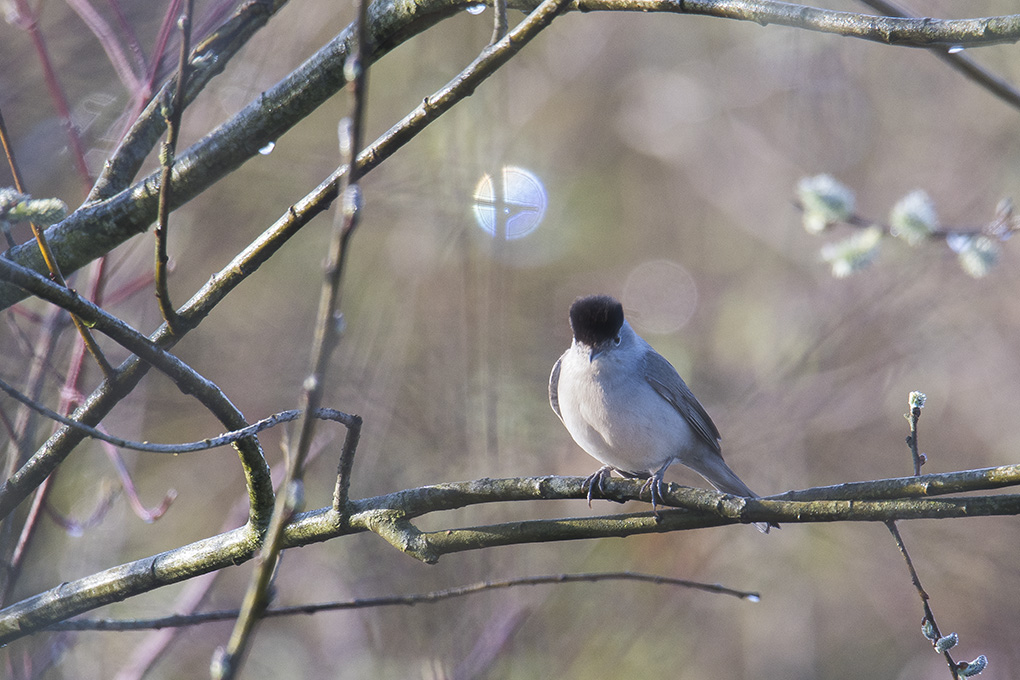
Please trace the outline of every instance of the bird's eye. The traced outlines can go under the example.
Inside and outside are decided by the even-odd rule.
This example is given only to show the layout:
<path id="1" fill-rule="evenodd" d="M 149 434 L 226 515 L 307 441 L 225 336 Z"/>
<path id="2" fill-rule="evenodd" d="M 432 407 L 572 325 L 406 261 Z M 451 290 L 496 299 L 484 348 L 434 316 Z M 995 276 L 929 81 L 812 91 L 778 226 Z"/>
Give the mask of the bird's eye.
<path id="1" fill-rule="evenodd" d="M 621 342 L 621 338 L 620 336 L 616 336 L 614 339 L 614 344 L 618 346 L 619 346 Z"/>

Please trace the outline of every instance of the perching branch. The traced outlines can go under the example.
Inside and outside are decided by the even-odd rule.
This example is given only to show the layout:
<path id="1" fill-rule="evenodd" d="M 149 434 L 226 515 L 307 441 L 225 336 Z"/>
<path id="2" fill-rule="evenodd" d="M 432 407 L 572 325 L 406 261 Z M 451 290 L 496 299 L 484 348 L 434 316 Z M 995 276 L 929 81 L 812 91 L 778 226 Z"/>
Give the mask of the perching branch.
<path id="1" fill-rule="evenodd" d="M 374 532 L 409 556 L 427 562 L 436 562 L 445 554 L 505 545 L 637 535 L 740 523 L 775 522 L 786 524 L 841 521 L 887 522 L 906 519 L 1020 515 L 1020 494 L 941 498 L 926 498 L 924 489 L 943 490 L 956 487 L 978 490 L 1020 485 L 1020 465 L 910 478 L 859 482 L 858 486 L 875 485 L 878 498 L 897 485 L 905 491 L 901 497 L 884 500 L 839 499 L 807 501 L 738 498 L 707 490 L 669 485 L 662 502 L 676 509 L 661 510 L 659 520 L 649 512 L 543 520 L 511 521 L 497 525 L 457 527 L 422 532 L 411 521 L 425 515 L 484 503 L 585 498 L 582 477 L 541 477 L 479 480 L 422 487 L 349 502 L 350 518 L 342 524 L 331 506 L 295 515 L 284 531 L 283 546 L 288 549 L 356 533 Z M 156 555 L 121 565 L 56 587 L 0 610 L 0 644 L 5 644 L 92 609 L 251 559 L 257 550 L 243 527 Z M 635 500 L 644 480 L 611 479 L 606 484 L 608 495 L 615 500 Z M 824 487 L 786 494 L 806 497 L 830 495 Z M 854 495 L 870 495 L 860 487 Z"/>

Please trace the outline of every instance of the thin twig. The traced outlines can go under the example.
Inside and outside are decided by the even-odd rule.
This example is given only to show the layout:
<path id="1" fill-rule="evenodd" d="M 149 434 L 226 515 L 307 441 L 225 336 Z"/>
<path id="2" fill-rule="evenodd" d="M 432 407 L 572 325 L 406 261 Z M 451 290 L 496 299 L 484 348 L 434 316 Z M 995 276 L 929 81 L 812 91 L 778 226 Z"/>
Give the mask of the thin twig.
<path id="1" fill-rule="evenodd" d="M 929 596 L 923 587 L 917 573 L 895 521 L 886 521 L 886 525 L 893 537 L 908 569 L 912 583 L 922 602 L 924 613 L 924 621 L 930 622 L 934 639 L 937 640 L 942 637 L 941 633 L 936 622 L 934 614 L 929 604 Z M 947 649 L 943 652 L 954 680 L 959 677 L 958 670 L 959 666 L 952 656 L 951 651 Z"/>
<path id="2" fill-rule="evenodd" d="M 339 193 L 341 197 L 341 219 L 332 232 L 312 344 L 311 369 L 305 380 L 300 409 L 305 413 L 315 412 L 321 406 L 329 361 L 339 340 L 343 318 L 339 313 L 343 276 L 351 238 L 359 225 L 361 196 L 358 181 L 360 174 L 354 162 L 361 148 L 367 95 L 366 91 L 371 48 L 368 44 L 367 8 L 369 0 L 359 0 L 356 24 L 356 44 L 344 67 L 351 88 L 352 111 L 348 121 L 341 121 L 339 128 L 340 149 L 349 170 L 344 176 Z M 256 624 L 269 603 L 269 586 L 282 548 L 281 539 L 295 509 L 295 486 L 302 484 L 304 465 L 314 437 L 315 419 L 303 417 L 295 453 L 289 459 L 268 530 L 263 540 L 262 550 L 227 646 L 214 660 L 212 676 L 220 680 L 231 680 L 239 672 Z M 353 435 L 349 432 L 339 468 L 342 479 L 338 481 L 334 502 L 346 513 L 346 496 L 354 454 L 360 433 L 360 418 Z"/>
<path id="3" fill-rule="evenodd" d="M 24 193 L 23 189 L 18 189 L 16 185 L 20 183 L 20 174 L 17 169 L 17 164 L 12 145 L 7 133 L 6 126 L 0 109 L 0 145 L 3 149 L 7 163 L 15 179 L 16 189 L 19 193 Z M 3 230 L 9 248 L 14 247 L 16 244 L 9 230 L 5 227 Z"/>
<path id="4" fill-rule="evenodd" d="M 56 71 L 38 23 L 37 11 L 31 8 L 27 0 L 15 0 L 13 15 L 8 17 L 9 21 L 27 31 L 33 42 L 39 59 L 47 89 L 67 134 L 71 151 L 79 176 L 82 180 L 86 191 L 91 183 L 91 177 L 85 159 L 85 151 L 79 134 L 74 124 L 66 95 L 58 80 Z"/>
<path id="5" fill-rule="evenodd" d="M 1020 92 L 1010 83 L 979 64 L 960 49 L 951 51 L 945 47 L 937 47 L 930 50 L 932 54 L 994 95 L 1014 107 L 1020 109 Z M 888 0 L 859 0 L 864 4 L 873 8 L 888 16 L 909 17 L 914 16 L 905 9 Z"/>
<path id="6" fill-rule="evenodd" d="M 891 520 L 884 522 L 893 537 L 908 569 L 913 586 L 921 598 L 925 616 L 922 621 L 922 628 L 925 632 L 934 645 L 942 636 L 929 603 L 929 596 L 923 587 L 895 521 Z M 910 432 L 906 439 L 912 455 L 915 477 L 920 476 L 921 467 L 925 461 L 924 455 L 919 453 L 918 424 L 922 409 L 926 401 L 926 395 L 917 391 L 912 391 L 908 397 L 908 406 L 911 412 L 905 416 L 909 422 Z M 958 678 L 958 665 L 953 659 L 949 649 L 943 651 L 954 680 Z"/>
<path id="7" fill-rule="evenodd" d="M 507 6 L 507 0 L 492 0 L 492 4 L 494 13 L 494 27 L 490 43 L 495 44 L 504 37 L 508 29 Z"/>
<path id="8" fill-rule="evenodd" d="M 128 20 L 118 0 L 108 0 L 111 9 L 133 59 L 134 67 L 138 73 L 144 75 L 147 69 L 147 62 L 144 51 L 133 26 Z M 143 92 L 143 85 L 139 83 L 139 89 L 132 92 L 132 96 L 136 98 Z"/>
<path id="9" fill-rule="evenodd" d="M 161 518 L 169 509 L 178 496 L 177 491 L 172 488 L 168 489 L 159 505 L 152 509 L 145 507 L 140 498 L 135 484 L 120 452 L 112 445 L 104 442 L 103 447 L 120 480 L 121 485 L 127 497 L 129 505 L 137 517 L 147 523 L 151 523 Z"/>
<path id="10" fill-rule="evenodd" d="M 176 455 L 204 451 L 232 444 L 246 437 L 250 437 L 279 424 L 297 420 L 303 412 L 298 409 L 284 411 L 255 422 L 243 428 L 199 441 L 173 444 L 156 444 L 120 438 L 58 413 L 22 394 L 0 378 L 0 390 L 24 405 L 58 423 L 81 431 L 90 437 L 107 443 L 117 447 L 144 452 Z M 329 408 L 320 408 L 311 413 L 312 418 L 335 421 L 349 426 L 361 419 Z"/>
<path id="11" fill-rule="evenodd" d="M 590 583 L 605 581 L 633 581 L 686 588 L 757 602 L 760 598 L 760 593 L 734 589 L 718 584 L 712 584 L 671 577 L 633 572 L 599 572 L 595 573 L 561 574 L 514 578 L 497 581 L 489 581 L 423 593 L 361 598 L 353 600 L 270 608 L 263 613 L 264 618 L 274 618 L 389 606 L 411 606 L 437 603 L 447 600 L 490 591 L 517 587 L 585 582 Z M 224 610 L 147 619 L 79 619 L 61 622 L 47 627 L 47 631 L 134 631 L 189 626 L 232 619 L 238 615 L 238 610 Z"/>
<path id="12" fill-rule="evenodd" d="M 189 72 L 189 59 L 193 0 L 186 0 L 178 22 L 181 33 L 181 39 L 176 87 L 166 119 L 166 139 L 160 158 L 162 166 L 159 187 L 159 193 L 155 234 L 155 288 L 159 309 L 171 332 L 176 333 L 180 325 L 179 317 L 171 301 L 168 288 L 168 259 L 167 244 L 169 236 L 169 221 L 172 172 L 183 111 L 186 102 L 185 97 Z"/>
<path id="13" fill-rule="evenodd" d="M 117 495 L 117 489 L 108 484 L 104 484 L 95 507 L 89 515 L 82 519 L 77 519 L 59 512 L 48 502 L 43 502 L 43 508 L 51 520 L 59 527 L 73 536 L 82 536 L 86 531 L 99 525 L 110 510 Z"/>
<path id="14" fill-rule="evenodd" d="M 919 452 L 918 427 L 918 423 L 925 400 L 925 396 L 919 392 L 911 392 L 907 402 L 911 412 L 907 415 L 910 428 L 910 433 L 906 440 L 912 455 L 914 475 L 919 477 L 921 473 L 921 468 L 925 461 L 925 456 Z"/>
<path id="15" fill-rule="evenodd" d="M 6 579 L 0 602 L 6 604 L 20 576 L 26 553 L 31 542 L 36 534 L 41 516 L 51 489 L 54 483 L 55 475 L 50 475 L 36 490 L 15 544 L 11 552 L 10 558 L 6 565 L 7 570 Z M 9 517 L 7 521 L 11 521 Z"/>
<path id="16" fill-rule="evenodd" d="M 350 481 L 354 457 L 360 438 L 362 419 L 355 415 L 347 425 L 347 432 L 339 460 L 337 477 L 333 497 L 333 509 L 342 521 L 344 517 L 349 495 Z"/>
<path id="17" fill-rule="evenodd" d="M 936 226 L 930 229 L 925 238 L 934 242 L 945 242 L 950 236 L 970 236 L 989 235 L 1004 240 L 1020 229 L 1020 223 L 1009 215 L 997 215 L 992 220 L 981 226 L 962 225 L 948 226 Z M 858 229 L 879 229 L 883 235 L 893 235 L 894 230 L 891 224 L 880 219 L 871 219 L 866 216 L 856 213 L 851 213 L 844 219 L 828 223 L 829 227 L 841 224 Z M 798 200 L 793 202 L 793 207 L 804 214 L 805 206 Z"/>
<path id="18" fill-rule="evenodd" d="M 92 32 L 105 52 L 108 60 L 125 89 L 135 97 L 141 88 L 141 71 L 145 66 L 136 58 L 140 55 L 135 52 L 134 68 L 116 37 L 112 28 L 87 0 L 65 0 L 71 8 Z"/>
<path id="19" fill-rule="evenodd" d="M 89 353 L 99 366 L 105 377 L 110 377 L 113 373 L 114 369 L 106 358 L 87 325 L 76 315 L 72 314 L 71 318 Z M 67 283 L 60 271 L 58 263 L 51 250 L 46 239 L 45 233 L 39 226 L 32 222 L 30 226 L 50 273 L 52 279 L 59 285 L 67 287 Z"/>
<path id="20" fill-rule="evenodd" d="M 305 382 L 302 397 L 302 410 L 311 411 L 319 407 L 323 396 L 329 362 L 342 333 L 343 317 L 339 311 L 343 289 L 342 285 L 351 239 L 360 222 L 361 210 L 360 171 L 355 162 L 362 145 L 367 94 L 368 60 L 372 50 L 368 44 L 367 0 L 359 0 L 356 46 L 345 67 L 349 74 L 352 103 L 351 115 L 339 125 L 340 148 L 343 162 L 349 169 L 342 178 L 338 192 L 341 198 L 340 216 L 332 232 L 312 344 L 310 373 Z M 353 435 L 349 434 L 339 468 L 334 502 L 343 512 L 350 483 L 349 477 L 360 432 L 360 421 Z M 289 480 L 300 479 L 306 456 L 314 435 L 315 420 L 303 419 L 293 463 L 288 470 Z M 345 463 L 343 457 L 351 459 Z"/>
<path id="21" fill-rule="evenodd" d="M 51 361 L 60 335 L 66 327 L 66 312 L 58 307 L 50 305 L 41 321 L 41 326 L 38 336 L 29 348 L 30 355 L 25 378 L 26 392 L 37 399 L 41 392 L 48 373 L 52 368 Z M 34 438 L 35 427 L 33 421 L 36 411 L 27 406 L 19 411 L 8 432 L 8 441 L 6 445 L 6 462 L 1 474 L 6 479 L 32 455 L 27 442 Z M 25 395 L 32 401 L 33 397 Z"/>
<path id="22" fill-rule="evenodd" d="M 28 542 L 28 537 L 33 531 L 38 511 L 33 501 L 33 506 L 23 520 L 20 529 L 16 527 L 17 518 L 8 516 L 4 519 L 0 528 L 0 564 L 5 565 L 0 571 L 0 605 L 6 603 L 20 572 L 21 556 L 25 553 L 19 547 Z M 40 395 L 50 367 L 50 361 L 60 335 L 66 326 L 64 321 L 66 312 L 58 307 L 50 306 L 45 315 L 35 344 L 31 349 L 31 357 L 25 379 L 26 391 L 32 395 Z M 31 408 L 21 407 L 9 429 L 6 450 L 7 459 L 2 475 L 6 480 L 32 455 L 28 443 L 35 439 L 36 423 L 35 413 Z"/>
<path id="23" fill-rule="evenodd" d="M 34 222 L 30 222 L 30 227 L 46 266 L 52 279 L 62 286 L 68 286 L 60 270 L 59 265 L 50 248 L 44 230 Z M 86 325 L 76 316 L 72 314 L 72 320 L 81 337 L 86 348 L 102 370 L 104 376 L 109 377 L 114 371 Z M 22 178 L 8 135 L 2 112 L 0 112 L 0 141 L 3 145 L 16 190 L 22 194 L 26 193 Z"/>
<path id="24" fill-rule="evenodd" d="M 170 3 L 164 16 L 155 42 L 151 60 L 149 64 L 149 70 L 147 79 L 149 87 L 153 86 L 157 80 L 160 61 L 169 42 L 175 21 L 175 17 L 179 17 L 180 7 L 183 0 L 170 0 Z"/>

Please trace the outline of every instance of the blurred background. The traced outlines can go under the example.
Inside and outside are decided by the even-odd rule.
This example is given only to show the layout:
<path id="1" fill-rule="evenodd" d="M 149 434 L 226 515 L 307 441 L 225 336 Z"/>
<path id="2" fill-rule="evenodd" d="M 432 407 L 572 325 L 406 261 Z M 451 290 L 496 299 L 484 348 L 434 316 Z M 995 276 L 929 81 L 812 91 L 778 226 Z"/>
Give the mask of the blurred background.
<path id="1" fill-rule="evenodd" d="M 966 275 L 947 246 L 886 240 L 874 266 L 847 279 L 834 279 L 819 248 L 852 232 L 808 235 L 794 203 L 800 177 L 829 172 L 856 192 L 858 213 L 878 221 L 908 191 L 927 190 L 945 227 L 978 227 L 990 220 L 1001 197 L 1020 198 L 1020 113 L 924 52 L 756 23 L 663 14 L 575 13 L 563 16 L 490 80 L 364 180 L 364 219 L 354 239 L 342 304 L 348 328 L 334 359 L 328 405 L 365 417 L 351 492 L 357 498 L 428 484 L 485 477 L 590 474 L 598 464 L 574 444 L 546 402 L 548 371 L 571 340 L 566 311 L 576 296 L 604 292 L 621 298 L 636 329 L 678 368 L 718 425 L 727 462 L 759 494 L 912 473 L 904 414 L 911 389 L 929 395 L 919 429 L 928 473 L 1016 463 L 1020 440 L 1020 319 L 1016 246 L 1007 242 L 1000 263 L 982 280 Z M 435 566 L 422 565 L 368 534 L 287 552 L 276 584 L 278 605 L 430 591 L 485 580 L 554 573 L 630 570 L 719 583 L 761 593 L 761 602 L 628 582 L 519 588 L 430 605 L 325 614 L 262 623 L 244 671 L 247 678 L 625 678 L 948 678 L 945 662 L 920 634 L 921 603 L 884 525 L 789 525 L 767 536 L 742 526 L 622 539 L 512 547 L 446 556 Z M 230 449 L 175 457 L 123 453 L 144 504 L 155 507 L 171 488 L 178 498 L 162 519 L 147 525 L 119 494 L 97 524 L 69 531 L 56 518 L 87 519 L 119 483 L 103 447 L 86 441 L 61 468 L 14 598 L 241 525 L 245 493 L 236 456 Z M 174 351 L 222 388 L 251 421 L 296 406 L 305 371 L 331 218 L 319 217 L 241 287 Z M 338 165 L 336 123 L 350 108 L 343 94 L 171 218 L 172 296 L 178 305 Z M 988 656 L 987 679 L 1020 676 L 1018 524 L 1014 517 L 902 523 L 900 527 L 944 633 L 959 633 L 958 659 Z M 234 114 L 340 31 L 354 16 L 353 4 L 311 0 L 284 7 L 185 113 L 182 149 Z M 11 22 L 0 26 L 0 103 L 30 194 L 80 204 L 85 193 L 29 33 Z M 100 43 L 69 5 L 45 2 L 37 18 L 94 175 L 113 149 L 133 103 Z M 453 16 L 371 66 L 367 126 L 372 140 L 469 63 L 491 35 L 491 11 Z M 0 651 L 10 677 L 126 678 L 153 638 L 147 633 L 40 634 Z M 220 424 L 155 372 L 103 422 L 111 434 L 159 442 L 195 440 L 221 432 Z M 107 262 L 106 307 L 144 332 L 160 323 L 150 287 L 132 288 L 152 275 L 152 233 L 116 249 Z M 527 171 L 543 214 L 520 235 L 480 228 L 485 176 L 499 183 L 507 166 Z M 476 507 L 422 519 L 425 529 L 621 511 L 606 502 L 561 501 Z M 182 630 L 146 678 L 202 677 L 230 622 Z M 1 377 L 21 385 L 47 307 L 31 301 L 3 314 Z M 329 504 L 342 432 L 325 424 L 307 477 L 308 508 Z M 182 610 L 183 583 L 101 610 L 102 616 L 149 617 Z M 911 12 L 945 18 L 1016 12 L 1007 0 L 911 1 Z M 217 574 L 201 608 L 235 608 L 251 574 L 248 564 Z M 121 10 L 149 56 L 166 4 L 122 1 Z M 1020 84 L 1018 48 L 1010 44 L 967 52 L 1013 84 Z M 75 335 L 65 330 L 51 359 L 43 400 L 55 407 Z M 280 463 L 281 430 L 261 437 L 271 464 Z M 669 480 L 704 486 L 704 481 L 677 466 Z M 80 386 L 87 394 L 100 378 L 90 366 Z M 832 1 L 830 8 L 867 11 L 860 3 Z M 199 14 L 224 8 L 210 1 L 197 3 Z"/>

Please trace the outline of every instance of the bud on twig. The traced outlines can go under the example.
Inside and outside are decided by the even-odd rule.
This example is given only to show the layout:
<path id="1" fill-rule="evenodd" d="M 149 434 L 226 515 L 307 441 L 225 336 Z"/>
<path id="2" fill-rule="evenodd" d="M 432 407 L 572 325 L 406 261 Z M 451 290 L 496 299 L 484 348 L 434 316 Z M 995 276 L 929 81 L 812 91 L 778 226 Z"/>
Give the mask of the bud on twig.
<path id="1" fill-rule="evenodd" d="M 810 233 L 817 234 L 832 224 L 848 220 L 853 214 L 855 197 L 852 191 L 829 175 L 823 174 L 812 177 L 802 178 L 797 185 L 797 192 L 803 212 L 803 221 L 805 229 Z"/>

